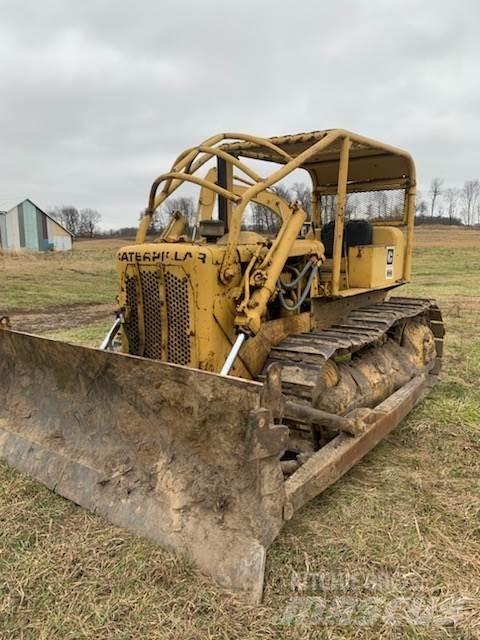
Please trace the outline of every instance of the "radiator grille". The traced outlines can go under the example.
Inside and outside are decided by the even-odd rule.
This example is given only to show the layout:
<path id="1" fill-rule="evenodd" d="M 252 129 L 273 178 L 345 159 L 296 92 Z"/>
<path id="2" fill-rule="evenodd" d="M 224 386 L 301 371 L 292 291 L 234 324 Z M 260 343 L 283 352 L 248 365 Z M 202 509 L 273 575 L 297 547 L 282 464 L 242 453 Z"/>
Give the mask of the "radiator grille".
<path id="1" fill-rule="evenodd" d="M 139 355 L 140 345 L 140 339 L 138 319 L 137 280 L 135 277 L 130 277 L 126 274 L 125 279 L 126 302 L 130 311 L 125 323 L 125 332 L 127 337 L 129 349 L 129 353 L 135 355 Z"/>
<path id="2" fill-rule="evenodd" d="M 188 283 L 186 278 L 178 278 L 174 275 L 167 272 L 165 275 L 166 297 L 168 320 L 168 361 L 176 364 L 189 365 L 191 358 L 190 333 L 189 304 L 189 300 Z"/>
<path id="3" fill-rule="evenodd" d="M 148 358 L 157 359 L 161 359 L 162 355 L 161 340 L 162 340 L 161 319 L 161 309 L 159 285 L 159 281 L 160 275 L 159 271 L 153 271 L 149 270 L 140 272 L 142 291 L 144 314 L 144 322 L 145 342 L 143 355 Z"/>
<path id="4" fill-rule="evenodd" d="M 140 274 L 140 281 L 143 305 L 143 316 L 144 346 L 141 350 L 141 326 L 138 313 L 138 277 L 125 275 L 126 303 L 129 309 L 129 313 L 125 323 L 125 331 L 128 341 L 129 353 L 155 359 L 165 359 L 176 364 L 189 365 L 191 361 L 191 349 L 189 295 L 188 283 L 186 279 L 179 278 L 169 272 L 165 272 L 165 298 L 168 329 L 166 358 L 162 353 L 162 311 L 160 289 L 160 271 L 142 270 Z"/>

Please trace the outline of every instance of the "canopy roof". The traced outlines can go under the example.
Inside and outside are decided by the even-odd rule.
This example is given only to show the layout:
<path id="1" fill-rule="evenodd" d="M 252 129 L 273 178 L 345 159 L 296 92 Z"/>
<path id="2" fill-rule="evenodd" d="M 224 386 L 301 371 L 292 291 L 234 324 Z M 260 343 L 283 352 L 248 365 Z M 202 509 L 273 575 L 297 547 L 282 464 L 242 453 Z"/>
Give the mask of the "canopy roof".
<path id="1" fill-rule="evenodd" d="M 301 167 L 309 171 L 319 187 L 329 188 L 337 185 L 338 171 L 342 142 L 347 136 L 351 142 L 349 157 L 348 191 L 356 191 L 363 188 L 404 188 L 415 183 L 415 169 L 413 161 L 409 153 L 393 146 L 341 129 L 330 129 L 296 134 L 271 137 L 266 139 L 282 151 L 281 153 L 256 142 L 242 141 L 221 145 L 223 150 L 238 158 L 249 158 L 286 165 L 293 159 L 304 156 Z M 324 146 L 317 144 L 322 141 L 329 143 Z"/>

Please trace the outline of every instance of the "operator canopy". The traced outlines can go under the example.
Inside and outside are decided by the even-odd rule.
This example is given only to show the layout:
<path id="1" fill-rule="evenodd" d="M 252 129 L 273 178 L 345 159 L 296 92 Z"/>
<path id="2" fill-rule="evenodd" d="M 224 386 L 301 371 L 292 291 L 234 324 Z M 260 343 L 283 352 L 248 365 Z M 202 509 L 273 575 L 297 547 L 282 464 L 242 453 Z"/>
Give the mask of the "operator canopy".
<path id="1" fill-rule="evenodd" d="M 236 142 L 224 145 L 221 148 L 233 156 L 272 162 L 280 164 L 288 164 L 288 160 L 306 156 L 300 167 L 305 169 L 315 178 L 318 185 L 324 187 L 325 193 L 330 186 L 335 192 L 338 182 L 338 170 L 343 138 L 348 137 L 351 143 L 349 154 L 349 167 L 347 188 L 349 192 L 368 190 L 368 186 L 375 186 L 375 189 L 398 189 L 410 186 L 415 176 L 414 163 L 409 153 L 403 150 L 350 132 L 337 129 L 331 129 L 297 134 L 272 137 L 267 140 L 281 150 L 282 154 L 255 142 Z M 316 151 L 311 148 L 321 141 L 327 142 L 331 137 L 332 141 L 324 147 Z"/>

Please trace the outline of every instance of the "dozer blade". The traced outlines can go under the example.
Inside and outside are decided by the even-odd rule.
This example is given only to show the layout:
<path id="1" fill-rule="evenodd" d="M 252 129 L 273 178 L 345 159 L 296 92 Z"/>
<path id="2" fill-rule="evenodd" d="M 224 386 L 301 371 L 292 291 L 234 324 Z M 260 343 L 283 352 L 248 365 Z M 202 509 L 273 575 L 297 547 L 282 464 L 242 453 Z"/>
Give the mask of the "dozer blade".
<path id="1" fill-rule="evenodd" d="M 7 330 L 0 330 L 0 456 L 10 465 L 32 476 L 63 496 L 117 524 L 188 555 L 205 572 L 230 589 L 243 591 L 250 600 L 261 600 L 266 550 L 281 528 L 284 488 L 279 458 L 286 446 L 288 428 L 272 426 L 271 413 L 261 407 L 261 384 L 126 355 L 92 349 Z"/>
<path id="2" fill-rule="evenodd" d="M 285 409 L 296 409 L 282 397 L 280 365 L 272 364 L 263 384 L 214 374 L 137 357 L 73 345 L 2 328 L 0 332 L 0 455 L 8 464 L 42 482 L 57 493 L 120 525 L 190 557 L 204 573 L 211 575 L 220 584 L 257 603 L 261 600 L 267 549 L 286 521 L 305 503 L 333 483 L 395 427 L 430 387 L 431 375 L 416 376 L 370 412 L 356 436 L 340 433 L 285 481 L 279 462 L 288 445 L 289 429 L 280 423 Z M 345 423 L 354 423 L 347 413 Z"/>

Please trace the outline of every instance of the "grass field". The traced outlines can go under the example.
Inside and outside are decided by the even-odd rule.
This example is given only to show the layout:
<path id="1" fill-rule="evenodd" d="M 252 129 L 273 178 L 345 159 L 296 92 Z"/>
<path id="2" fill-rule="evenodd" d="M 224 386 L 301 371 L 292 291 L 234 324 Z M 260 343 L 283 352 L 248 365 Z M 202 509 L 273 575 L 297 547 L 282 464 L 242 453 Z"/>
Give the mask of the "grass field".
<path id="1" fill-rule="evenodd" d="M 354 470 L 301 511 L 284 529 L 269 553 L 264 604 L 250 607 L 211 585 L 186 560 L 112 526 L 0 463 L 0 639 L 183 639 L 420 638 L 480 638 L 480 231 L 419 228 L 414 263 L 415 283 L 405 288 L 407 294 L 437 298 L 443 310 L 448 334 L 442 377 L 431 396 L 420 406 Z M 112 256 L 119 242 L 80 242 L 72 255 L 0 257 L 0 315 L 8 310 L 20 327 L 87 344 L 96 344 L 108 326 L 116 290 Z"/>

